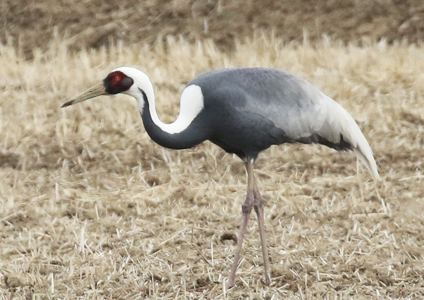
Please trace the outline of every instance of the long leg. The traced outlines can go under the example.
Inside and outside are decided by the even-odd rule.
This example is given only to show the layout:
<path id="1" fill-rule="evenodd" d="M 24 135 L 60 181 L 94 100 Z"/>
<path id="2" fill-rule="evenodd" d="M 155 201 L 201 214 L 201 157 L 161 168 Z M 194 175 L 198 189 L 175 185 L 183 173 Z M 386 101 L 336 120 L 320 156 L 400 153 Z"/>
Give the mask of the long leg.
<path id="1" fill-rule="evenodd" d="M 269 285 L 271 283 L 269 263 L 269 258 L 267 248 L 266 238 L 266 234 L 264 224 L 264 216 L 263 201 L 258 189 L 257 188 L 253 191 L 255 191 L 255 197 L 254 208 L 256 212 L 258 221 L 259 233 L 260 235 L 262 252 L 264 265 L 264 269 L 265 283 Z"/>
<path id="2" fill-rule="evenodd" d="M 248 184 L 247 195 L 245 201 L 242 206 L 242 222 L 237 240 L 237 244 L 233 261 L 229 277 L 227 284 L 227 289 L 233 286 L 240 257 L 244 236 L 246 232 L 247 226 L 249 220 L 253 205 L 254 199 L 254 191 L 251 187 L 251 180 L 248 174 Z M 246 169 L 247 167 L 249 163 L 246 163 Z"/>
<path id="3" fill-rule="evenodd" d="M 253 171 L 253 160 L 246 162 L 246 165 L 248 180 L 247 194 L 246 199 L 242 206 L 242 223 L 237 241 L 237 244 L 234 258 L 227 286 L 229 289 L 234 283 L 239 260 L 242 248 L 243 241 L 252 208 L 254 207 L 258 217 L 258 222 L 261 241 L 262 251 L 264 261 L 265 277 L 265 281 L 268 285 L 270 283 L 269 266 L 269 260 L 266 245 L 266 240 L 264 227 L 264 223 L 263 202 L 257 186 Z"/>

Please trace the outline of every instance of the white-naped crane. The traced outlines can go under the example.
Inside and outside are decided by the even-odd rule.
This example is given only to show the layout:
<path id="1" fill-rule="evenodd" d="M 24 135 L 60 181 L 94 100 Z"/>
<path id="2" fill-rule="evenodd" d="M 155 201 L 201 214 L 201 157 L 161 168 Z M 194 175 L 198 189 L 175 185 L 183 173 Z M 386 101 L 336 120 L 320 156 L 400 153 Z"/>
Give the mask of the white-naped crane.
<path id="1" fill-rule="evenodd" d="M 191 148 L 208 139 L 229 153 L 234 153 L 244 161 L 247 172 L 247 195 L 242 207 L 242 221 L 236 247 L 235 255 L 227 284 L 230 288 L 234 283 L 243 241 L 250 215 L 253 207 L 257 215 L 264 265 L 265 281 L 268 285 L 271 281 L 265 234 L 263 202 L 254 177 L 253 165 L 259 153 L 273 145 L 285 143 L 318 143 L 340 151 L 352 151 L 362 162 L 375 180 L 380 179 L 372 150 L 356 122 L 344 108 L 305 80 L 283 71 L 265 68 L 233 68 L 210 71 L 199 76 L 188 84 L 181 95 L 179 117 L 171 124 L 166 124 L 160 121 L 156 111 L 154 89 L 149 77 L 140 70 L 130 67 L 121 67 L 114 70 L 100 83 L 79 96 L 63 104 L 64 107 L 102 95 L 109 95 L 121 93 L 129 95 L 136 99 L 146 131 L 155 142 L 162 146 L 173 149 Z"/>

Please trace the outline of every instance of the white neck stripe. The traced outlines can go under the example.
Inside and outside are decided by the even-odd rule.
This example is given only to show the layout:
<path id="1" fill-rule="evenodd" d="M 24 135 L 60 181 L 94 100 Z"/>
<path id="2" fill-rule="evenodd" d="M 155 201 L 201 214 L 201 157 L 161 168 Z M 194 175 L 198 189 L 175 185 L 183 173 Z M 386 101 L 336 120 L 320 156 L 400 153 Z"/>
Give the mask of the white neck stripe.
<path id="1" fill-rule="evenodd" d="M 181 96 L 180 105 L 180 112 L 178 118 L 174 122 L 170 124 L 166 124 L 160 121 L 157 114 L 155 105 L 155 101 L 148 98 L 150 110 L 151 117 L 154 123 L 164 131 L 170 134 L 180 133 L 181 132 L 188 128 L 188 127 L 199 113 L 200 113 L 204 106 L 204 98 L 200 86 L 195 85 L 191 85 L 185 88 Z"/>
<path id="2" fill-rule="evenodd" d="M 120 71 L 133 79 L 134 83 L 129 90 L 125 91 L 124 93 L 134 97 L 137 101 L 139 111 L 143 113 L 145 99 L 140 91 L 141 90 L 145 93 L 149 106 L 149 112 L 155 125 L 165 132 L 172 134 L 179 133 L 187 129 L 194 119 L 201 111 L 204 107 L 204 97 L 200 86 L 196 85 L 191 85 L 185 88 L 181 96 L 180 105 L 180 112 L 178 117 L 172 124 L 166 124 L 161 121 L 160 120 L 157 114 L 155 103 L 155 98 L 153 86 L 148 76 L 140 70 L 129 67 L 123 67 L 113 70 L 116 71 Z"/>

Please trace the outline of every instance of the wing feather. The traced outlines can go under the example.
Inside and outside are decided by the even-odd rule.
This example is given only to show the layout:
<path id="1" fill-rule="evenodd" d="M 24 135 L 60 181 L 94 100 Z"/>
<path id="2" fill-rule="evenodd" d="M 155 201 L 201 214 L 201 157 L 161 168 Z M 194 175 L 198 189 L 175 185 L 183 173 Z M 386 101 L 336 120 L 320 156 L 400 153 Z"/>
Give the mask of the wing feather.
<path id="1" fill-rule="evenodd" d="M 294 139 L 301 139 L 313 135 L 317 135 L 334 144 L 338 144 L 344 141 L 350 145 L 350 149 L 366 167 L 375 181 L 380 179 L 376 164 L 371 147 L 357 124 L 351 115 L 338 103 L 324 94 L 304 79 L 297 79 L 300 87 L 304 92 L 303 97 L 297 100 L 304 104 L 299 106 L 298 109 L 288 114 L 289 118 L 276 123 Z"/>

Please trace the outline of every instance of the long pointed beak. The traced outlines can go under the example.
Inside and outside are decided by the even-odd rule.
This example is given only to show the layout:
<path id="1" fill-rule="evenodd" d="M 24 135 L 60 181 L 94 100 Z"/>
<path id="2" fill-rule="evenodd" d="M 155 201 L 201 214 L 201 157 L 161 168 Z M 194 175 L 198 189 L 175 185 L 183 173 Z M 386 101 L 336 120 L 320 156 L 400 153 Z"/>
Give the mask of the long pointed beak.
<path id="1" fill-rule="evenodd" d="M 80 95 L 64 103 L 61 107 L 66 107 L 75 104 L 79 102 L 85 101 L 93 98 L 99 96 L 108 94 L 105 89 L 103 83 L 99 83 Z"/>

